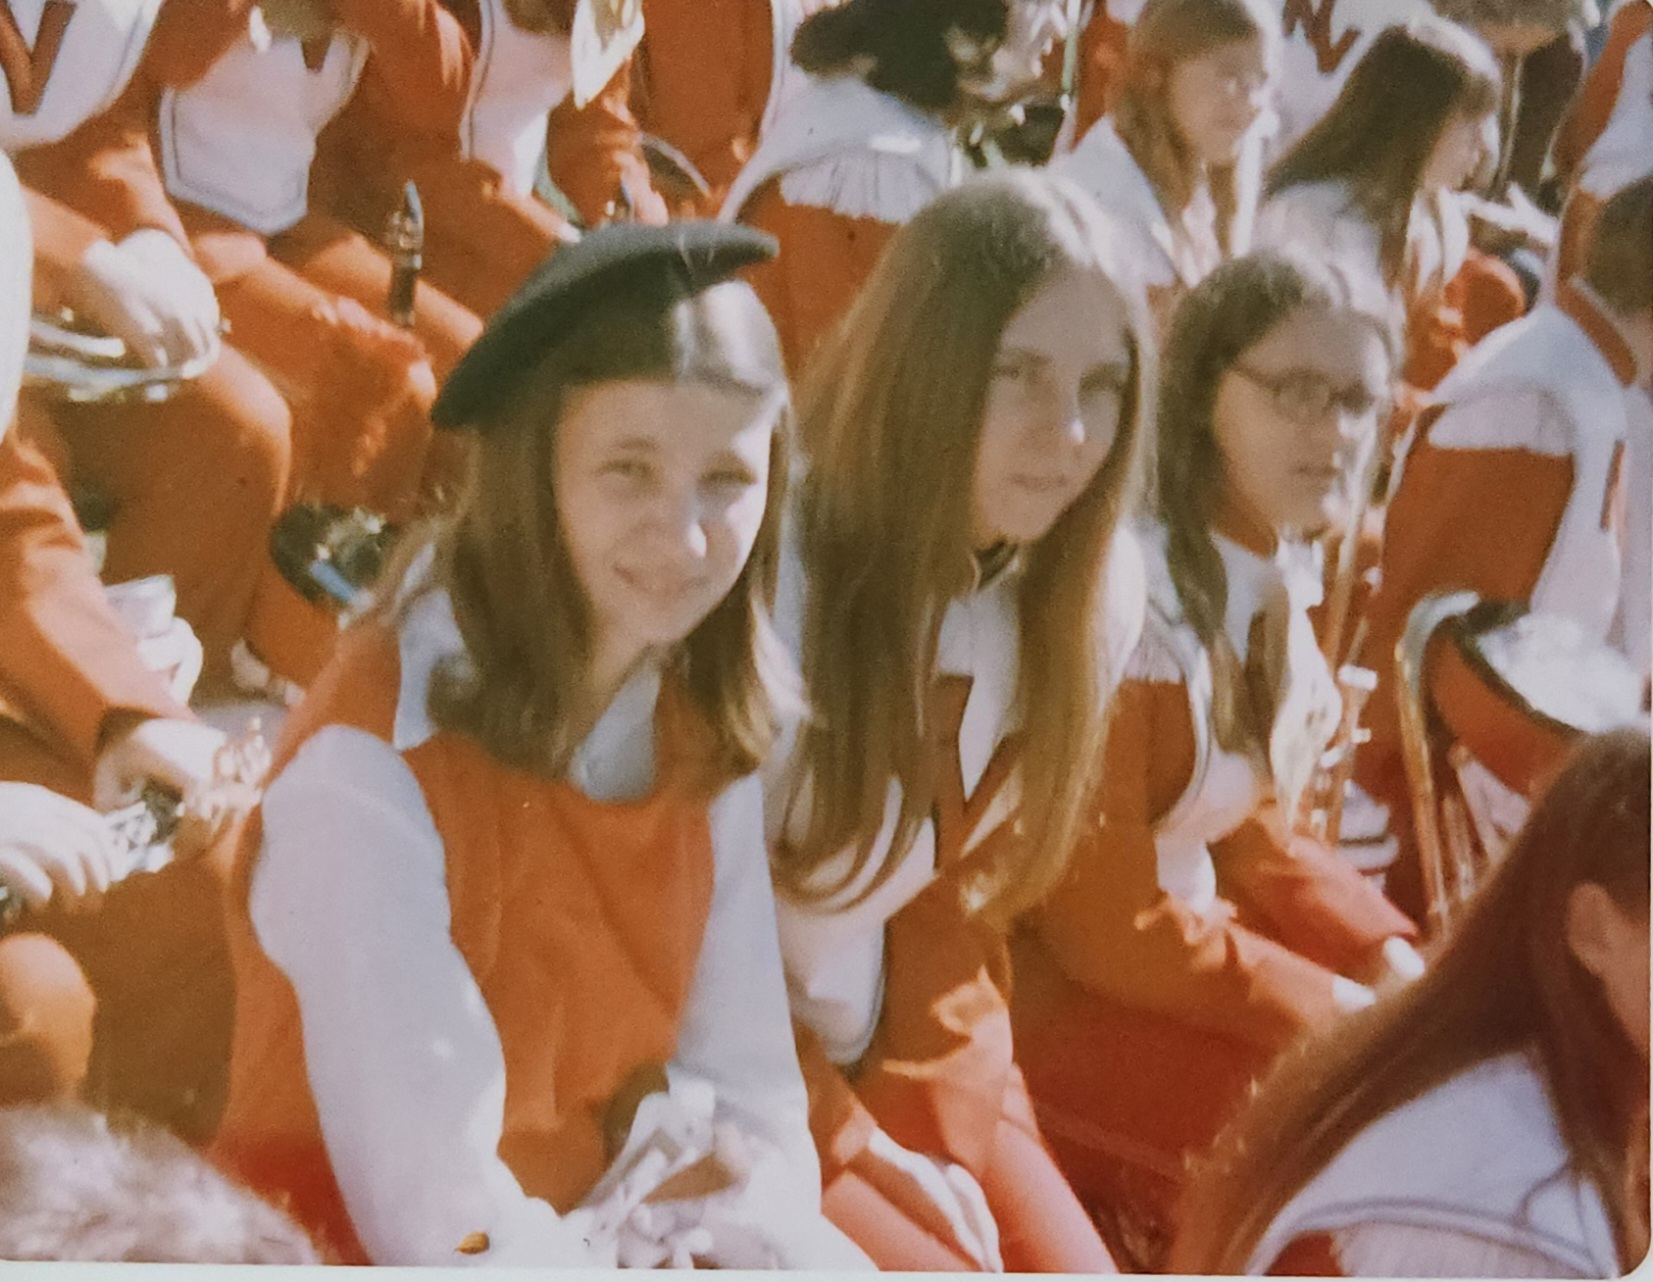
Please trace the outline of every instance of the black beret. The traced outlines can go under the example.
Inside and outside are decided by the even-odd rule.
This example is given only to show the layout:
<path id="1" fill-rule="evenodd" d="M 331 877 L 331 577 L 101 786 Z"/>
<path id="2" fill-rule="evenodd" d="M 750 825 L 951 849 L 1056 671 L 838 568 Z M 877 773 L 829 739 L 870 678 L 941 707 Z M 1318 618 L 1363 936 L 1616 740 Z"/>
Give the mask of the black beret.
<path id="1" fill-rule="evenodd" d="M 586 233 L 578 242 L 557 248 L 498 310 L 446 380 L 432 408 L 431 419 L 438 427 L 485 427 L 541 356 L 579 324 L 586 311 L 600 300 L 636 290 L 656 291 L 664 301 L 689 297 L 727 279 L 745 267 L 774 258 L 778 248 L 774 238 L 741 225 L 701 221 L 683 221 L 661 226 L 616 222 Z"/>

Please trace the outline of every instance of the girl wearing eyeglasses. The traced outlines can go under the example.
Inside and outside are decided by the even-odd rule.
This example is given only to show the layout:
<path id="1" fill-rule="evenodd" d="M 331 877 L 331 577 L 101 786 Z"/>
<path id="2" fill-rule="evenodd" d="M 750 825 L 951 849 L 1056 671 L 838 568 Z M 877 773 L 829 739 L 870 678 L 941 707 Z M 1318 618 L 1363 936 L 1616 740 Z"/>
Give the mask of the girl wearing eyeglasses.
<path id="1" fill-rule="evenodd" d="M 1144 281 L 1162 331 L 1178 298 L 1226 258 L 1247 249 L 1259 194 L 1258 151 L 1251 136 L 1266 107 L 1276 58 L 1272 32 L 1277 22 L 1254 0 L 1149 0 L 1130 32 L 1121 95 L 1110 116 L 1093 127 L 1072 154 L 1055 167 L 1087 191 L 1113 216 Z"/>
<path id="2" fill-rule="evenodd" d="M 1308 619 L 1321 585 L 1310 541 L 1339 515 L 1350 477 L 1363 473 L 1395 368 L 1389 328 L 1327 266 L 1258 254 L 1221 266 L 1184 300 L 1173 320 L 1160 386 L 1155 523 L 1145 532 L 1149 617 L 1110 716 L 1097 822 L 1077 846 L 1067 878 L 1024 920 L 1016 957 L 1015 1038 L 1042 1125 L 1067 1177 L 1132 1266 L 1154 1267 L 1169 1233 L 1185 1157 L 1201 1152 L 1244 1098 L 1249 1082 L 1295 1037 L 1372 1003 L 1376 989 L 1420 970 L 1408 920 L 1334 853 L 1292 831 L 1300 797 L 1338 721 L 1339 696 Z"/>

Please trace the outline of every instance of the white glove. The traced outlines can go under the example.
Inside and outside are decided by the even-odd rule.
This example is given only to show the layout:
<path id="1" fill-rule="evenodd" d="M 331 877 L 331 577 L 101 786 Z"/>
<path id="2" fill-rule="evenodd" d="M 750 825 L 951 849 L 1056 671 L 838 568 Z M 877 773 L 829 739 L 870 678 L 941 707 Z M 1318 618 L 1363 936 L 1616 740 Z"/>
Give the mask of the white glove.
<path id="1" fill-rule="evenodd" d="M 1375 1003 L 1377 995 L 1372 987 L 1340 975 L 1334 975 L 1332 982 L 1332 996 L 1337 1009 L 1344 1014 L 1351 1014 L 1370 1007 Z"/>
<path id="2" fill-rule="evenodd" d="M 71 910 L 94 908 L 112 880 L 118 857 L 103 817 L 83 805 L 31 783 L 0 783 L 0 883 L 32 910 L 40 910 L 53 900 L 61 907 Z"/>
<path id="3" fill-rule="evenodd" d="M 174 239 L 162 230 L 145 228 L 135 232 L 117 244 L 99 240 L 86 251 L 69 285 L 67 303 L 83 318 L 124 342 L 134 358 L 151 368 L 177 365 L 212 354 L 219 345 L 220 310 L 211 282 Z"/>
<path id="4" fill-rule="evenodd" d="M 112 809 L 134 800 L 147 782 L 154 782 L 180 795 L 187 807 L 213 783 L 219 752 L 227 745 L 224 733 L 202 723 L 178 719 L 154 717 L 139 720 L 128 729 L 113 736 L 100 753 L 95 770 L 95 802 L 100 809 Z"/>
<path id="5" fill-rule="evenodd" d="M 983 1271 L 1003 1272 L 998 1229 L 982 1189 L 967 1169 L 946 1160 L 911 1151 L 898 1144 L 880 1128 L 870 1135 L 866 1154 L 885 1168 L 881 1174 L 918 1191 L 939 1217 L 937 1227 L 952 1245 Z"/>

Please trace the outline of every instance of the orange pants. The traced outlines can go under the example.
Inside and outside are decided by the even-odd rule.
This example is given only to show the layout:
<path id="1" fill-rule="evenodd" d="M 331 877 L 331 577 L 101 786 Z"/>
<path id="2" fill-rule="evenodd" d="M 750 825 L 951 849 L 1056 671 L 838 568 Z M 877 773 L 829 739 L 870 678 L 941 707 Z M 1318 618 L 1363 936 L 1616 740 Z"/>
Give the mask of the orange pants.
<path id="1" fill-rule="evenodd" d="M 1091 1221 L 1044 1144 L 1020 1073 L 1013 1070 L 988 1162 L 977 1177 L 997 1225 L 1005 1270 L 1012 1272 L 1114 1273 L 1118 1270 Z M 827 1185 L 823 1193 L 823 1212 L 873 1259 L 882 1271 L 973 1271 L 973 1265 L 924 1226 L 920 1216 L 883 1191 L 852 1163 Z"/>
<path id="2" fill-rule="evenodd" d="M 236 344 L 266 372 L 291 408 L 287 449 L 289 476 L 276 511 L 306 499 L 369 508 L 400 522 L 437 507 L 457 490 L 465 446 L 462 438 L 434 437 L 427 414 L 436 389 L 432 373 L 445 374 L 481 330 L 472 313 L 423 284 L 418 291 L 412 335 L 394 329 L 383 316 L 392 268 L 381 250 L 339 222 L 317 213 L 270 241 L 204 210 L 186 206 L 180 211 L 199 258 L 212 278 Z M 338 630 L 332 614 L 303 600 L 280 576 L 264 550 L 269 524 L 261 530 L 259 563 L 243 579 L 249 602 L 245 635 L 254 653 L 280 675 L 307 685 L 325 664 Z"/>
<path id="3" fill-rule="evenodd" d="M 426 224 L 422 280 L 482 318 L 491 315 L 572 230 L 563 215 L 537 198 L 522 199 L 502 189 L 498 175 L 484 162 L 454 158 L 428 160 L 409 169 L 407 176 L 418 185 Z M 390 211 L 372 193 L 350 192 L 350 204 L 343 211 L 354 226 L 367 229 L 383 225 Z"/>
<path id="4" fill-rule="evenodd" d="M 218 887 L 203 868 L 174 864 L 154 874 L 137 874 L 110 890 L 99 908 L 85 915 L 46 911 L 0 938 L 0 1105 L 78 1095 L 99 1108 L 140 1112 L 195 1140 L 209 1137 L 226 1096 L 234 986 L 224 943 Z"/>
<path id="5" fill-rule="evenodd" d="M 110 583 L 153 574 L 171 574 L 177 587 L 179 615 L 190 623 L 206 649 L 208 681 L 226 672 L 229 648 L 248 632 L 256 580 L 268 559 L 265 548 L 270 523 L 283 506 L 289 483 L 291 419 L 288 407 L 269 381 L 236 350 L 227 348 L 212 370 L 167 401 L 156 404 L 82 406 L 25 396 L 20 410 L 43 441 L 55 442 L 54 461 L 68 484 L 89 486 L 112 503 L 104 576 Z"/>
<path id="6" fill-rule="evenodd" d="M 1159 1271 L 1175 1228 L 1175 1207 L 1186 1181 L 1188 1160 L 1202 1154 L 1245 1102 L 1251 1081 L 1265 1070 L 1271 1056 L 1261 1048 L 1154 1012 L 1132 1009 L 1070 984 L 1050 999 L 1015 1003 L 1015 1037 L 1041 1127 L 1060 1169 L 1128 1271 Z"/>

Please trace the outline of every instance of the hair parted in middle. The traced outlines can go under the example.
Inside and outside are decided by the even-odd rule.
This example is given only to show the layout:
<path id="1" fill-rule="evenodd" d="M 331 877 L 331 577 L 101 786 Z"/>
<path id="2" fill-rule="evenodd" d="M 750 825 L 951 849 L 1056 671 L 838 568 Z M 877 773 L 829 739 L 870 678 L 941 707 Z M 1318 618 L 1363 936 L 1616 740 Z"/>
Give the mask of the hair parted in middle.
<path id="1" fill-rule="evenodd" d="M 1168 86 L 1173 68 L 1238 40 L 1262 39 L 1271 52 L 1277 44 L 1278 17 L 1272 17 L 1259 0 L 1148 0 L 1129 32 L 1123 80 L 1111 114 L 1116 132 L 1149 180 L 1169 216 L 1178 217 L 1193 198 L 1200 175 L 1200 163 L 1178 135 L 1170 110 Z M 1239 200 L 1236 163 L 1207 169 L 1205 178 L 1218 214 L 1218 236 L 1225 253 L 1234 253 L 1233 235 Z"/>
<path id="2" fill-rule="evenodd" d="M 809 587 L 800 659 L 813 716 L 802 731 L 798 759 L 807 820 L 776 852 L 776 880 L 796 898 L 823 900 L 861 883 L 884 819 L 892 779 L 902 790 L 901 813 L 889 853 L 863 893 L 870 893 L 897 867 L 932 808 L 927 755 L 927 706 L 942 621 L 950 601 L 972 589 L 977 572 L 971 538 L 971 493 L 987 398 L 1000 339 L 1010 321 L 1044 284 L 1065 272 L 1083 273 L 1122 299 L 1132 364 L 1114 445 L 1090 484 L 1037 543 L 1022 550 L 1019 787 L 1024 843 L 976 892 L 975 907 L 1001 921 L 1039 900 L 1063 872 L 1099 767 L 1108 677 L 1099 606 L 1110 541 L 1136 486 L 1138 445 L 1146 433 L 1151 356 L 1142 288 L 1111 261 L 1105 215 L 1077 188 L 1049 175 L 1017 172 L 975 179 L 937 199 L 896 233 L 857 302 L 813 361 L 800 393 L 800 422 L 810 465 L 796 502 L 800 550 Z M 823 868 L 847 850 L 855 853 L 846 875 L 823 884 Z"/>
<path id="3" fill-rule="evenodd" d="M 1378 229 L 1382 273 L 1391 288 L 1401 280 L 1405 263 L 1408 229 L 1425 171 L 1445 128 L 1456 115 L 1482 117 L 1498 110 L 1502 75 L 1490 50 L 1471 32 L 1442 18 L 1427 18 L 1382 30 L 1356 65 L 1331 108 L 1276 164 L 1266 182 L 1269 197 L 1295 185 L 1329 181 L 1346 182 L 1358 207 Z"/>
<path id="4" fill-rule="evenodd" d="M 1296 314 L 1310 309 L 1348 311 L 1365 318 L 1383 338 L 1393 372 L 1398 368 L 1399 334 L 1388 301 L 1363 274 L 1344 273 L 1330 263 L 1303 256 L 1258 251 L 1221 265 L 1183 300 L 1174 315 L 1161 364 L 1153 490 L 1154 513 L 1166 531 L 1170 576 L 1186 619 L 1212 658 L 1213 726 L 1218 743 L 1231 751 L 1262 750 L 1269 733 L 1248 707 L 1240 660 L 1223 629 L 1229 589 L 1222 559 L 1213 538 L 1213 528 L 1226 494 L 1226 470 L 1214 422 L 1219 383 L 1253 346 Z"/>
<path id="5" fill-rule="evenodd" d="M 773 323 L 747 283 L 729 280 L 687 297 L 674 290 L 632 292 L 602 300 L 544 355 L 474 446 L 471 475 L 457 515 L 422 538 L 410 538 L 380 582 L 400 583 L 415 559 L 434 543 L 436 571 L 427 585 L 447 588 L 465 652 L 434 673 L 427 703 L 435 725 L 466 734 L 507 765 L 556 777 L 598 717 L 586 685 L 592 650 L 590 611 L 566 546 L 553 482 L 557 427 L 568 399 L 580 389 L 620 380 L 700 382 L 766 397 L 776 418 L 765 513 L 752 553 L 730 592 L 680 645 L 670 662 L 712 733 L 708 784 L 749 773 L 769 752 L 779 706 L 795 696 L 795 676 L 770 623 L 787 478 L 791 413 L 782 358 Z M 416 591 L 381 608 L 405 611 L 421 592 Z"/>

